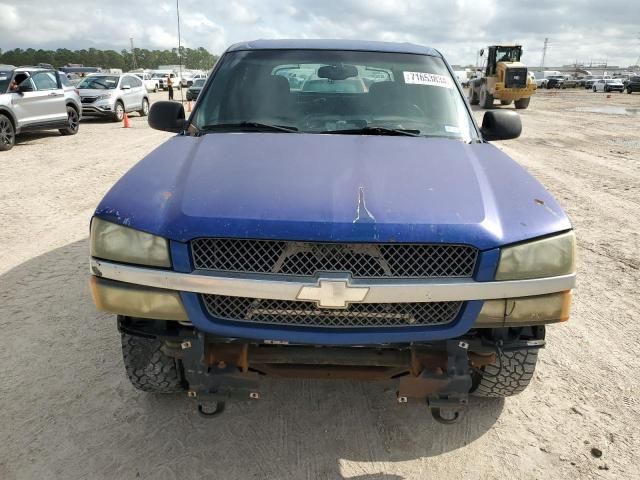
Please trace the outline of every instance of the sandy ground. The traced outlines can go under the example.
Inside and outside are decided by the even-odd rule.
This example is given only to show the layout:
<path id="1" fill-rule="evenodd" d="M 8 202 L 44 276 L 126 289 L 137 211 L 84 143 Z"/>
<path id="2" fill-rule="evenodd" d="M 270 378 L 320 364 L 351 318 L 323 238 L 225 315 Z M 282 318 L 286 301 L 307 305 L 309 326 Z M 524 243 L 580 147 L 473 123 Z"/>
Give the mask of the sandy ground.
<path id="1" fill-rule="evenodd" d="M 104 121 L 84 121 L 77 137 L 60 137 L 56 132 L 25 136 L 13 150 L 0 156 L 0 365 L 0 479 L 176 479 L 205 478 L 236 479 L 297 479 L 556 478 L 640 478 L 640 379 L 637 348 L 640 337 L 640 145 L 639 116 L 578 112 L 575 107 L 616 106 L 640 108 L 640 95 L 573 92 L 545 93 L 536 94 L 529 110 L 522 112 L 524 131 L 520 139 L 498 144 L 545 184 L 570 214 L 579 237 L 579 283 L 571 322 L 548 329 L 548 347 L 543 351 L 534 382 L 524 394 L 504 401 L 473 401 L 463 422 L 447 427 L 434 423 L 424 406 L 395 404 L 392 393 L 373 385 L 342 382 L 289 381 L 266 383 L 260 402 L 232 404 L 218 420 L 201 420 L 193 403 L 183 396 L 152 396 L 134 390 L 125 378 L 114 318 L 94 311 L 87 288 L 88 222 L 93 209 L 106 190 L 135 162 L 170 136 L 147 127 L 145 119 L 134 117 L 132 130 Z M 591 454 L 593 447 L 603 451 L 600 459 Z"/>

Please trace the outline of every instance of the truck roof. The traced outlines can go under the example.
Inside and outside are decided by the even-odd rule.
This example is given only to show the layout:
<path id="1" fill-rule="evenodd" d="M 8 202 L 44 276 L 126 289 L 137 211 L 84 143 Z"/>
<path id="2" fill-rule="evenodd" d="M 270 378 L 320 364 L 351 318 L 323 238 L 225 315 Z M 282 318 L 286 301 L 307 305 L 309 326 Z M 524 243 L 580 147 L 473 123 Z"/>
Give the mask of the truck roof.
<path id="1" fill-rule="evenodd" d="M 384 52 L 416 54 L 436 56 L 441 58 L 441 54 L 436 50 L 432 48 L 410 43 L 402 43 L 375 41 L 345 40 L 325 39 L 282 39 L 272 40 L 261 39 L 257 40 L 237 43 L 229 47 L 226 51 L 259 50 L 288 49 L 315 50 L 338 50 Z"/>

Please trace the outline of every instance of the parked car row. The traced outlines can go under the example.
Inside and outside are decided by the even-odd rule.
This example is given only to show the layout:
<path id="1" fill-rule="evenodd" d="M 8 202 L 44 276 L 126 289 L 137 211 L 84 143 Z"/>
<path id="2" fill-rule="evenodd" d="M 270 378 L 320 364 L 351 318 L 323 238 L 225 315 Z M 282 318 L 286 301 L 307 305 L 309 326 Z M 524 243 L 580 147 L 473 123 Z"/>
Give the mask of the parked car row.
<path id="1" fill-rule="evenodd" d="M 147 89 L 141 78 L 132 74 L 117 74 L 97 73 L 86 76 L 75 87 L 63 72 L 41 67 L 17 67 L 5 65 L 0 67 L 0 152 L 13 148 L 17 134 L 32 131 L 58 129 L 62 135 L 73 135 L 78 132 L 81 118 L 88 116 L 108 117 L 115 121 L 122 121 L 127 112 L 136 112 L 145 117 L 149 111 L 149 99 Z"/>

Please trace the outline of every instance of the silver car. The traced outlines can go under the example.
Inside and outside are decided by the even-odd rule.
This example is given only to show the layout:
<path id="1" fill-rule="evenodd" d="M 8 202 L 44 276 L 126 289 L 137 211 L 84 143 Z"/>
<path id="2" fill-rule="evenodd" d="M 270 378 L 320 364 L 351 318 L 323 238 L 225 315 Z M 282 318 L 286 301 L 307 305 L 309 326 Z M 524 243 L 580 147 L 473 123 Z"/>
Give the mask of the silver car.
<path id="1" fill-rule="evenodd" d="M 80 92 L 82 104 L 82 111 L 84 116 L 98 116 L 109 117 L 115 121 L 122 121 L 126 112 L 137 112 L 142 116 L 147 116 L 149 109 L 149 100 L 148 93 L 141 79 L 131 74 L 116 75 L 118 74 L 95 73 L 86 77 L 76 86 Z"/>
<path id="2" fill-rule="evenodd" d="M 58 129 L 62 135 L 73 135 L 78 132 L 81 113 L 81 106 L 79 97 L 71 90 L 67 91 L 62 82 L 62 78 L 55 70 L 33 67 L 20 67 L 6 66 L 0 66 L 0 151 L 11 149 L 15 143 L 16 136 L 22 132 L 52 129 Z"/>

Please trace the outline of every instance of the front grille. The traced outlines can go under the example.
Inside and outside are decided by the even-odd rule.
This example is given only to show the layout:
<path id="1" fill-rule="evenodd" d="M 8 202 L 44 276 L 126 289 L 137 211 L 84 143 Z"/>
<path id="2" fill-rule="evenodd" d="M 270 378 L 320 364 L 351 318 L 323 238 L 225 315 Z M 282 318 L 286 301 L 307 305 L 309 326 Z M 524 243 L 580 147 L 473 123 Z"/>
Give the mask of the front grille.
<path id="1" fill-rule="evenodd" d="M 526 88 L 527 82 L 527 77 L 528 73 L 526 68 L 506 68 L 505 79 L 505 88 Z"/>
<path id="2" fill-rule="evenodd" d="M 98 98 L 96 97 L 82 97 L 81 99 L 81 103 L 85 104 L 92 103 Z"/>
<path id="3" fill-rule="evenodd" d="M 349 272 L 353 278 L 419 278 L 472 277 L 478 254 L 477 248 L 464 245 L 414 244 L 342 244 L 233 239 L 202 238 L 191 241 L 192 258 L 196 269 L 229 272 L 311 276 L 319 272 Z"/>
<path id="4" fill-rule="evenodd" d="M 218 319 L 265 324 L 313 327 L 342 328 L 433 326 L 452 323 L 457 317 L 463 302 L 397 303 L 354 303 L 343 309 L 333 309 L 319 308 L 312 302 L 278 300 L 212 295 L 202 295 L 203 302 L 209 315 Z"/>

